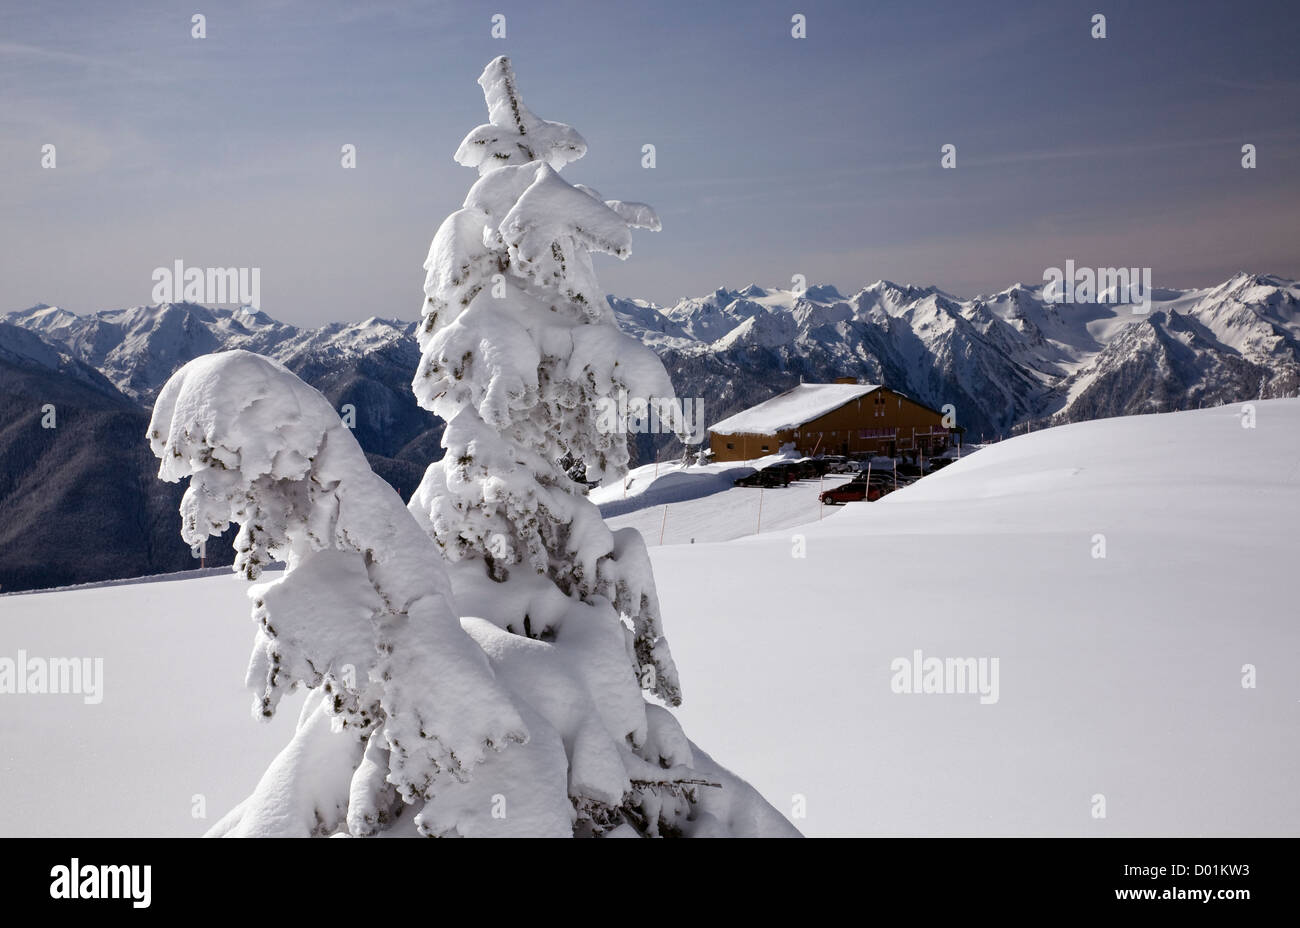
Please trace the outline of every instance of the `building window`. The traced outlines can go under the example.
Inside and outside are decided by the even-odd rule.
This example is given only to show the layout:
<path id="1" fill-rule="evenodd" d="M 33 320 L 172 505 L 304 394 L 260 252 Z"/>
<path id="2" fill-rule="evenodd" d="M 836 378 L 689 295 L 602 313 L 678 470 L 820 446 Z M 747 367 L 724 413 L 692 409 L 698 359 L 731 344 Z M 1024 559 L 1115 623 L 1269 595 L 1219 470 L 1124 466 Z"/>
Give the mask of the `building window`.
<path id="1" fill-rule="evenodd" d="M 729 442 L 727 443 L 726 444 L 726 449 L 730 450 L 734 450 L 735 446 L 733 442 Z"/>
<path id="2" fill-rule="evenodd" d="M 761 451 L 766 452 L 770 451 L 769 450 L 769 446 L 767 445 L 762 445 L 761 447 Z"/>

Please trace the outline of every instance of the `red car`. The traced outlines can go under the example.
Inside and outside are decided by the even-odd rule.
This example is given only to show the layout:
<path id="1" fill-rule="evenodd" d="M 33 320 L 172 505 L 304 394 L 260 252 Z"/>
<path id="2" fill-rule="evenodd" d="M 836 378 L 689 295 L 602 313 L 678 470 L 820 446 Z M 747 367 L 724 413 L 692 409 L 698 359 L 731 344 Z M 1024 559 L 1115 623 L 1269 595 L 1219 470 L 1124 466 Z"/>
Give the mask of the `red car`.
<path id="1" fill-rule="evenodd" d="M 873 481 L 870 486 L 864 481 L 851 481 L 824 491 L 819 496 L 819 502 L 828 505 L 838 505 L 853 501 L 875 501 L 883 495 L 884 489 Z"/>

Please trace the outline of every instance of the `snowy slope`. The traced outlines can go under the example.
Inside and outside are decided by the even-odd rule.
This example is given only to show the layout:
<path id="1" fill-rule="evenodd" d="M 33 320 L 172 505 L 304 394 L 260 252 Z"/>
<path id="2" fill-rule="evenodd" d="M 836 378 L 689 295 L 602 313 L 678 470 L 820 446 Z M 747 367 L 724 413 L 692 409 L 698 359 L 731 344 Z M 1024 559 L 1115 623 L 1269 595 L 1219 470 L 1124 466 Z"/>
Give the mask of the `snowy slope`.
<path id="1" fill-rule="evenodd" d="M 1242 429 L 1238 407 L 1100 421 L 1056 428 L 994 445 L 876 504 L 851 504 L 819 523 L 733 543 L 653 548 L 662 605 L 684 680 L 693 682 L 681 715 L 776 804 L 806 796 L 808 819 L 795 822 L 808 834 L 1286 834 L 1300 834 L 1300 806 L 1291 775 L 1300 759 L 1292 669 L 1300 640 L 1289 584 L 1300 503 L 1300 401 L 1258 402 L 1258 428 Z M 920 649 L 927 656 L 1000 658 L 1000 700 L 991 706 L 964 695 L 897 695 L 891 692 L 891 661 Z M 1242 689 L 1242 665 L 1258 667 L 1259 688 Z M 1107 797 L 1107 819 L 1090 817 L 1095 794 Z M 1107 557 L 1093 559 L 1096 534 L 1106 535 Z M 807 557 L 793 558 L 796 533 L 805 536 Z M 781 732 L 779 751 L 767 738 Z"/>
<path id="2" fill-rule="evenodd" d="M 788 487 L 774 488 L 727 487 L 712 495 L 657 504 L 607 517 L 610 528 L 632 527 L 639 530 L 650 545 L 674 545 L 726 541 L 756 534 L 760 530 L 767 532 L 802 525 L 833 515 L 837 507 L 823 507 L 818 499 L 820 492 L 848 481 L 848 476 L 827 474 L 826 478 L 794 481 Z"/>
<path id="3" fill-rule="evenodd" d="M 250 712 L 252 695 L 242 684 L 254 627 L 248 615 L 247 582 L 228 574 L 224 576 L 0 597 L 1 656 L 16 660 L 18 649 L 39 657 L 103 657 L 103 702 L 89 706 L 77 695 L 4 695 L 6 711 L 0 714 L 0 788 L 7 799 L 0 808 L 0 836 L 199 836 L 254 788 L 266 767 L 292 734 L 302 695 L 293 695 L 271 722 L 255 722 Z M 205 797 L 206 819 L 192 816 L 195 795 Z"/>
<path id="4" fill-rule="evenodd" d="M 729 543 L 670 544 L 652 549 L 665 624 L 684 682 L 686 702 L 676 712 L 695 737 L 787 814 L 796 793 L 806 800 L 805 834 L 1300 834 L 1300 801 L 1291 782 L 1300 757 L 1292 669 L 1300 642 L 1289 585 L 1300 496 L 1300 400 L 1256 403 L 1256 428 L 1241 428 L 1240 406 L 1063 426 L 993 445 L 876 504 L 850 504 L 820 521 Z M 291 708 L 268 727 L 251 720 L 242 678 L 251 631 L 243 582 L 231 576 L 0 597 L 6 652 L 105 657 L 105 700 L 89 707 L 75 697 L 6 696 L 22 709 L 0 714 L 0 784 L 6 796 L 0 834 L 199 834 L 252 787 L 294 721 Z M 891 661 L 919 649 L 928 656 L 1000 658 L 1000 700 L 983 706 L 975 696 L 891 693 Z M 189 817 L 195 793 L 207 796 L 208 821 Z M 1258 689 L 1241 688 L 1245 663 L 1258 668 Z M 1093 795 L 1106 795 L 1107 818 L 1091 818 Z M 1106 537 L 1106 558 L 1092 557 L 1097 533 Z M 807 545 L 807 558 L 792 557 L 797 533 Z"/>
<path id="5" fill-rule="evenodd" d="M 631 470 L 623 481 L 595 488 L 588 494 L 612 529 L 637 528 L 649 544 L 687 544 L 730 540 L 766 531 L 784 528 L 818 520 L 834 511 L 834 507 L 823 507 L 818 498 L 821 491 L 849 480 L 849 476 L 829 474 L 819 479 L 794 480 L 789 486 L 769 489 L 733 486 L 736 479 L 775 462 L 796 456 L 775 454 L 751 461 L 682 466 L 678 464 L 647 465 Z"/>

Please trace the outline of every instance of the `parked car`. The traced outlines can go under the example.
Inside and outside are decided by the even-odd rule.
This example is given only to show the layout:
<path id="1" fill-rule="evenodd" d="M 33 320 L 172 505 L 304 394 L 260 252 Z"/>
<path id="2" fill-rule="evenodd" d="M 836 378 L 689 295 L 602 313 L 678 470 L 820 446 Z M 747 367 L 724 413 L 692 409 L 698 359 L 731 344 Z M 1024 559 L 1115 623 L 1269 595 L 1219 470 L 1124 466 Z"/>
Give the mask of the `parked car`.
<path id="1" fill-rule="evenodd" d="M 798 462 L 790 461 L 780 461 L 763 468 L 762 473 L 767 474 L 771 478 L 780 481 L 779 485 L 787 485 L 793 480 L 799 478 L 799 467 Z"/>
<path id="2" fill-rule="evenodd" d="M 808 458 L 804 458 L 793 462 L 792 461 L 790 469 L 794 479 L 815 479 L 821 476 L 825 473 L 817 459 Z"/>
<path id="3" fill-rule="evenodd" d="M 756 471 L 733 482 L 736 487 L 764 487 L 768 488 L 788 486 L 791 480 L 789 469 L 777 464 Z"/>
<path id="4" fill-rule="evenodd" d="M 833 488 L 823 491 L 819 496 L 819 502 L 826 505 L 841 505 L 848 502 L 861 501 L 875 501 L 888 492 L 887 488 L 873 479 L 869 482 L 865 480 L 852 480 Z"/>
<path id="5" fill-rule="evenodd" d="M 737 487 L 755 487 L 760 485 L 761 477 L 761 470 L 756 470 L 751 473 L 737 479 L 733 481 L 733 485 Z"/>

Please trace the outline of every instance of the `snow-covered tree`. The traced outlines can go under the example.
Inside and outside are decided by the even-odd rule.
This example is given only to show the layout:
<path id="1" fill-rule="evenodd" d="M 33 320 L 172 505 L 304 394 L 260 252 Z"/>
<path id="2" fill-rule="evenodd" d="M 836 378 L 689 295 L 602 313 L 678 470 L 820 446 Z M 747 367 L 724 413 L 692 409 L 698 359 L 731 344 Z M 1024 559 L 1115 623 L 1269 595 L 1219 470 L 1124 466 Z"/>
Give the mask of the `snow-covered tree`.
<path id="1" fill-rule="evenodd" d="M 573 129 L 537 119 L 520 103 L 508 61 L 502 57 L 483 73 L 491 123 L 470 133 L 457 156 L 483 172 L 462 209 L 445 221 L 431 248 L 417 397 L 447 421 L 444 460 L 431 466 L 409 508 L 368 466 L 361 448 L 324 397 L 276 362 L 242 351 L 205 356 L 186 364 L 162 387 L 148 432 L 164 480 L 191 479 L 181 506 L 183 536 L 192 546 L 238 522 L 235 568 L 253 580 L 272 560 L 286 563 L 282 576 L 249 588 L 257 633 L 248 674 L 256 716 L 271 716 L 286 690 L 309 689 L 294 736 L 247 799 L 213 827 L 214 835 L 797 835 L 755 791 L 691 744 L 670 712 L 643 694 L 674 705 L 681 700 L 676 671 L 661 631 L 654 583 L 644 543 L 636 530 L 610 531 L 568 471 L 581 460 L 589 479 L 622 473 L 627 461 L 625 436 L 599 423 L 600 400 L 624 391 L 633 396 L 671 397 L 671 385 L 657 357 L 617 331 L 591 270 L 590 251 L 627 255 L 630 226 L 658 226 L 649 207 L 606 200 L 560 179 L 556 169 L 586 151 Z"/>
<path id="2" fill-rule="evenodd" d="M 441 557 L 392 488 L 372 472 L 358 444 L 325 398 L 278 363 L 243 350 L 198 357 L 167 381 L 154 407 L 148 436 L 165 480 L 191 479 L 181 504 L 182 537 L 194 547 L 238 521 L 235 569 L 254 580 L 271 560 L 287 563 L 283 576 L 249 588 L 258 629 L 248 673 L 256 715 L 271 717 L 284 693 L 302 683 L 313 691 L 293 743 L 273 768 L 270 782 L 218 828 L 235 834 L 330 833 L 345 823 L 353 833 L 370 833 L 389 824 L 402 805 L 429 800 L 462 781 L 492 752 L 528 740 L 528 729 L 509 693 L 499 685 L 485 655 L 458 623 Z M 439 834 L 447 824 L 424 811 L 414 824 Z"/>
<path id="3" fill-rule="evenodd" d="M 611 200 L 561 177 L 558 170 L 586 154 L 586 141 L 571 127 L 537 118 L 522 102 L 510 61 L 500 56 L 480 76 L 490 121 L 469 133 L 456 152 L 456 161 L 480 172 L 463 205 L 440 225 L 429 250 L 420 340 L 423 360 L 412 385 L 419 402 L 446 420 L 443 459 L 430 467 L 409 505 L 447 556 L 459 608 L 506 631 L 542 641 L 581 675 L 596 701 L 606 734 L 622 755 L 627 778 L 616 788 L 573 794 L 581 819 L 596 831 L 627 821 L 644 833 L 683 831 L 702 795 L 713 791 L 691 774 L 693 751 L 670 714 L 644 699 L 642 688 L 672 706 L 682 699 L 677 672 L 662 632 L 654 581 L 642 536 L 632 528 L 612 532 L 565 468 L 574 460 L 585 462 L 588 480 L 621 477 L 628 462 L 626 433 L 601 422 L 598 412 L 623 394 L 638 401 L 673 398 L 672 384 L 656 354 L 619 330 L 593 272 L 592 252 L 628 257 L 632 228 L 659 229 L 659 219 L 648 205 Z"/>
<path id="4" fill-rule="evenodd" d="M 622 474 L 628 461 L 626 434 L 600 421 L 601 400 L 614 400 L 621 390 L 635 399 L 672 398 L 672 384 L 655 354 L 619 330 L 593 273 L 591 252 L 628 256 L 632 227 L 660 228 L 653 210 L 642 204 L 603 200 L 590 188 L 568 184 L 557 171 L 586 152 L 586 143 L 572 127 L 537 119 L 521 101 L 510 62 L 503 57 L 491 61 L 480 78 L 491 120 L 466 136 L 455 160 L 480 171 L 465 203 L 440 226 L 429 252 L 420 338 L 423 358 L 412 387 L 420 403 L 447 421 L 444 459 L 431 466 L 410 505 L 452 562 L 472 561 L 469 570 L 518 591 L 510 610 L 501 610 L 502 590 L 466 583 L 472 605 L 477 591 L 498 605 L 483 608 L 504 628 L 564 646 L 579 638 L 590 648 L 590 637 L 631 628 L 626 674 L 672 705 L 681 701 L 677 674 L 660 627 L 657 599 L 643 542 L 636 531 L 610 532 L 565 465 L 580 460 L 590 481 Z M 628 730 L 643 736 L 643 723 Z"/>
<path id="5" fill-rule="evenodd" d="M 309 690 L 294 736 L 246 800 L 211 829 L 215 836 L 369 835 L 559 835 L 607 833 L 780 834 L 789 826 L 751 790 L 688 743 L 668 711 L 647 705 L 644 736 L 636 754 L 605 726 L 603 672 L 577 665 L 598 651 L 562 650 L 473 617 L 458 620 L 443 557 L 394 491 L 371 471 L 358 444 L 325 398 L 278 363 L 243 350 L 199 357 L 175 373 L 158 396 L 148 434 L 164 480 L 190 479 L 181 507 L 182 535 L 192 546 L 238 522 L 235 569 L 255 581 L 270 562 L 284 561 L 284 573 L 248 589 L 257 628 L 248 675 L 255 717 L 270 717 L 285 693 L 302 685 Z M 701 801 L 691 799 L 698 788 L 711 794 Z"/>

